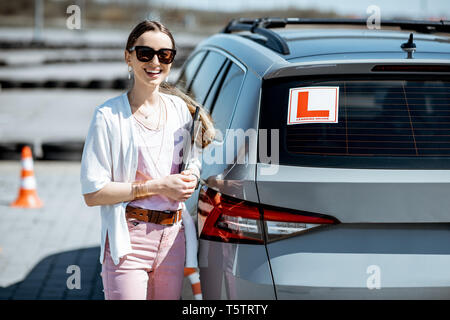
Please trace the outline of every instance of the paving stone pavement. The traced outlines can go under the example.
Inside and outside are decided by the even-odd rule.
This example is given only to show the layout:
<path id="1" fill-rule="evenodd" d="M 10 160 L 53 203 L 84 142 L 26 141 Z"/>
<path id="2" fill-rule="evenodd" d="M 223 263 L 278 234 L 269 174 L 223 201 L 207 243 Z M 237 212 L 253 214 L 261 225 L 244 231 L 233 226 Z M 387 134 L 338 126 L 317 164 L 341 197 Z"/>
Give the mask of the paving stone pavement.
<path id="1" fill-rule="evenodd" d="M 34 169 L 37 186 L 37 192 L 44 205 L 41 209 L 21 209 L 8 207 L 10 203 L 16 199 L 19 190 L 21 165 L 19 161 L 0 161 L 0 300 L 9 299 L 15 300 L 24 299 L 30 300 L 38 299 L 65 300 L 69 299 L 86 300 L 99 300 L 104 298 L 100 274 L 101 266 L 99 262 L 100 242 L 100 215 L 99 208 L 86 206 L 82 197 L 79 179 L 80 162 L 46 161 L 34 161 Z M 67 269 L 72 265 L 79 266 L 81 273 L 81 289 L 68 289 L 67 280 L 74 273 Z M 194 299 L 187 277 L 184 281 L 182 300 Z"/>

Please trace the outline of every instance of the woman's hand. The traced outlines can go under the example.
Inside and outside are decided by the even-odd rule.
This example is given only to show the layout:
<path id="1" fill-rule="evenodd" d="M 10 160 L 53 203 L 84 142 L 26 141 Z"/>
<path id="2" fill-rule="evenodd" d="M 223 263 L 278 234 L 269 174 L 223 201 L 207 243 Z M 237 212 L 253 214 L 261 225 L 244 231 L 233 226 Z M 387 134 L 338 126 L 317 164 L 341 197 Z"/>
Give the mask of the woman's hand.
<path id="1" fill-rule="evenodd" d="M 186 201 L 192 194 L 195 190 L 197 180 L 195 176 L 185 171 L 181 172 L 183 173 L 170 175 L 166 177 L 162 178 L 161 185 L 162 189 L 160 193 L 176 201 Z"/>
<path id="2" fill-rule="evenodd" d="M 188 176 L 192 175 L 196 180 L 196 184 L 197 183 L 200 176 L 200 174 L 199 170 L 196 167 L 192 168 L 186 169 L 180 173 Z"/>

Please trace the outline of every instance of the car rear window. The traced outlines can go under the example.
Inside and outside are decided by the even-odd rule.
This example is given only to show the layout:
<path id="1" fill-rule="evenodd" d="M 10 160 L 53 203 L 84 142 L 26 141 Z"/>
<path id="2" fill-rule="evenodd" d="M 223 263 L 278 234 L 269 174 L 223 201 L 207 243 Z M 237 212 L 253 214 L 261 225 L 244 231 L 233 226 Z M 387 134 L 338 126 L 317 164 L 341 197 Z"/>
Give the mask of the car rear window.
<path id="1" fill-rule="evenodd" d="M 264 81 L 262 93 L 260 121 L 260 129 L 279 129 L 279 163 L 285 165 L 356 168 L 387 168 L 446 169 L 450 168 L 450 82 L 443 78 L 403 78 L 397 76 L 388 78 L 353 78 L 300 80 L 291 78 Z M 338 106 L 336 123 L 312 123 L 288 124 L 288 112 L 290 97 L 290 90 L 296 88 L 323 88 L 337 88 Z"/>

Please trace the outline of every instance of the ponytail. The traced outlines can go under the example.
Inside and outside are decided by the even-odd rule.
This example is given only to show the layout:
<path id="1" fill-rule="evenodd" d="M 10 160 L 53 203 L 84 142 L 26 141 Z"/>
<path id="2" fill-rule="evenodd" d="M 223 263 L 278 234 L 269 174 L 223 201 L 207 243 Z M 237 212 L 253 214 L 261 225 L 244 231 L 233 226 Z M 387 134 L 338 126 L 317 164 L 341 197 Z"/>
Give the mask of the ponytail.
<path id="1" fill-rule="evenodd" d="M 215 137 L 215 133 L 214 122 L 211 116 L 207 110 L 201 105 L 188 95 L 183 92 L 178 88 L 173 85 L 163 81 L 160 85 L 161 92 L 177 96 L 184 100 L 187 105 L 190 112 L 193 117 L 197 106 L 199 106 L 199 120 L 200 118 L 202 129 L 201 127 L 202 132 L 201 136 L 197 139 L 196 143 L 204 148 L 210 144 Z"/>

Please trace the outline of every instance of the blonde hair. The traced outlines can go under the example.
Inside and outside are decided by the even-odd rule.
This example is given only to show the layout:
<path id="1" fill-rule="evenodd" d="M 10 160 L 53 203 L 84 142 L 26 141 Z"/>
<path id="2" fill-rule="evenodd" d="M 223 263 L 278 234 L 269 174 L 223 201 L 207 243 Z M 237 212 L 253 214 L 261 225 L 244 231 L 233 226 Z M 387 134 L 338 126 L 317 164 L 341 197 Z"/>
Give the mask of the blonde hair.
<path id="1" fill-rule="evenodd" d="M 190 112 L 193 117 L 197 106 L 199 107 L 199 118 L 201 126 L 201 135 L 198 136 L 196 142 L 198 146 L 204 148 L 211 143 L 215 136 L 214 122 L 211 116 L 207 110 L 200 104 L 193 99 L 193 98 L 186 94 L 178 88 L 166 82 L 162 82 L 160 85 L 161 92 L 169 94 L 175 95 L 183 99 L 187 105 Z"/>

